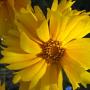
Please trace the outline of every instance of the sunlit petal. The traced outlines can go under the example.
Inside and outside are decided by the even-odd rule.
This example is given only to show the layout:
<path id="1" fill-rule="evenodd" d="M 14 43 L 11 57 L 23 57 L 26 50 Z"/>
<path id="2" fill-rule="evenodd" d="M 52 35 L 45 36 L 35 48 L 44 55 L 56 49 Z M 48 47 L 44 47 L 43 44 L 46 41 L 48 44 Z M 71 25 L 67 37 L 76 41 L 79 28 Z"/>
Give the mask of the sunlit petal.
<path id="1" fill-rule="evenodd" d="M 56 11 L 58 6 L 58 0 L 54 0 L 51 8 L 52 11 Z"/>
<path id="2" fill-rule="evenodd" d="M 57 67 L 56 65 L 50 65 L 52 66 L 48 66 L 47 70 L 44 76 L 42 77 L 41 82 L 41 86 L 40 90 L 59 90 L 57 83 L 57 77 L 58 79 L 57 74 L 58 76 L 57 72 L 58 74 Z"/>
<path id="3" fill-rule="evenodd" d="M 74 90 L 79 87 L 79 83 L 82 83 L 84 85 L 85 84 L 82 80 L 80 76 L 81 74 L 81 73 L 85 72 L 84 68 L 81 67 L 80 64 L 75 61 L 66 54 L 66 56 L 65 54 L 63 58 L 62 59 L 61 64 L 65 72 L 69 79 L 72 84 Z"/>
<path id="4" fill-rule="evenodd" d="M 87 69 L 89 69 L 90 67 L 90 54 L 89 56 L 90 52 L 90 39 L 88 38 L 84 38 L 82 39 L 74 40 L 70 42 L 67 44 L 66 43 L 65 49 L 66 47 L 66 51 L 70 56 L 71 57 L 78 62 L 84 67 Z"/>
<path id="5" fill-rule="evenodd" d="M 71 40 L 84 37 L 86 35 L 89 33 L 89 27 L 90 29 L 89 24 L 90 24 L 89 20 L 89 16 L 85 15 L 76 15 L 78 16 L 73 16 L 70 18 L 69 18 L 68 22 L 63 31 L 59 34 L 58 39 L 59 40 L 64 42 L 62 43 L 66 43 L 70 41 Z M 87 27 L 86 28 L 86 26 L 87 26 Z"/>
<path id="6" fill-rule="evenodd" d="M 89 72 L 85 72 L 81 74 L 81 77 L 82 81 L 88 84 L 90 83 L 90 78 L 89 80 L 90 76 L 90 73 Z"/>
<path id="7" fill-rule="evenodd" d="M 0 60 L 0 63 L 7 63 L 8 64 L 18 62 L 25 61 L 35 58 L 37 56 L 30 54 L 20 53 L 16 53 L 8 51 L 5 51 L 5 50 L 1 53 L 5 56 Z"/>
<path id="8" fill-rule="evenodd" d="M 48 22 L 45 20 L 42 24 L 37 30 L 37 34 L 40 39 L 45 42 L 49 40 L 50 39 L 49 34 Z"/>
<path id="9" fill-rule="evenodd" d="M 40 71 L 35 75 L 31 81 L 30 85 L 30 89 L 36 86 L 36 85 L 43 76 L 45 74 L 47 67 L 47 63 L 45 63 L 42 67 Z"/>
<path id="10" fill-rule="evenodd" d="M 41 62 L 41 58 L 35 58 L 37 59 L 33 59 L 26 61 L 15 63 L 7 66 L 8 69 L 15 70 L 23 69 L 30 66 L 35 64 L 39 62 L 40 60 Z"/>
<path id="11" fill-rule="evenodd" d="M 60 69 L 58 76 L 58 86 L 59 90 L 63 90 L 63 80 L 62 69 Z"/>
<path id="12" fill-rule="evenodd" d="M 44 64 L 45 62 L 46 61 L 42 60 L 41 61 L 33 65 L 22 70 L 16 73 L 21 76 L 21 80 L 25 81 L 29 81 L 33 79 L 33 78 L 38 72 Z M 25 74 L 24 75 L 24 73 L 25 73 Z"/>
<path id="13" fill-rule="evenodd" d="M 36 6 L 34 7 L 35 15 L 39 21 L 43 21 L 45 18 L 45 17 L 42 11 L 39 6 Z"/>
<path id="14" fill-rule="evenodd" d="M 21 32 L 20 42 L 21 46 L 22 49 L 28 53 L 32 53 L 36 54 L 41 52 L 41 49 L 39 45 L 28 37 L 24 32 Z"/>

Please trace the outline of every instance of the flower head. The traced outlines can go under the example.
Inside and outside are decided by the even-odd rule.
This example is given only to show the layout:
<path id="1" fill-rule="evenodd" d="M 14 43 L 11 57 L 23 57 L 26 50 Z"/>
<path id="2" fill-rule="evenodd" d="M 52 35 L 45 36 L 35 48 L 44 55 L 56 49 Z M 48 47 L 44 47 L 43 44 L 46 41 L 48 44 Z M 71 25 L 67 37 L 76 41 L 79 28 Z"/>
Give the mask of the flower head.
<path id="1" fill-rule="evenodd" d="M 90 69 L 90 54 L 89 56 L 90 50 L 90 39 L 88 38 L 82 38 L 90 32 L 90 15 L 89 17 L 88 13 L 74 10 L 71 9 L 72 1 L 62 0 L 62 2 L 56 9 L 57 1 L 59 0 L 57 0 L 53 3 L 52 8 L 51 12 L 50 10 L 50 15 L 47 20 L 38 6 L 32 10 L 31 8 L 27 7 L 27 9 L 22 9 L 21 12 L 17 12 L 16 15 L 16 22 L 18 30 L 18 31 L 13 32 L 9 32 L 9 37 L 5 36 L 10 39 L 4 41 L 9 46 L 1 53 L 5 56 L 4 57 L 0 62 L 3 63 L 10 64 L 6 67 L 12 70 L 18 70 L 15 74 L 14 80 L 13 78 L 14 83 L 17 83 L 18 81 L 30 84 L 28 86 L 30 90 L 33 88 L 34 90 L 38 89 L 43 90 L 62 90 L 62 81 L 63 83 L 62 69 L 64 70 L 72 85 L 74 90 L 78 87 L 79 87 L 79 83 L 80 83 L 85 86 L 87 82 L 83 79 L 83 73 L 87 73 L 86 69 Z M 63 7 L 62 8 L 62 9 L 59 8 Z"/>

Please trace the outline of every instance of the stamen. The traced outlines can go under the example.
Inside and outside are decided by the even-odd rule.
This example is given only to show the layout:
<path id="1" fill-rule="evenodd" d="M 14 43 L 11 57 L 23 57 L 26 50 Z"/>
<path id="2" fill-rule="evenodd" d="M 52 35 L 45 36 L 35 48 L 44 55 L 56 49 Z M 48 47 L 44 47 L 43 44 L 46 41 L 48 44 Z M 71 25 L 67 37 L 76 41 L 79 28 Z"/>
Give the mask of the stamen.
<path id="1" fill-rule="evenodd" d="M 50 40 L 42 45 L 41 44 L 42 52 L 40 55 L 41 57 L 45 59 L 48 63 L 57 63 L 63 55 L 64 54 L 64 50 L 61 46 L 61 43 L 58 41 L 54 41 L 50 39 Z"/>

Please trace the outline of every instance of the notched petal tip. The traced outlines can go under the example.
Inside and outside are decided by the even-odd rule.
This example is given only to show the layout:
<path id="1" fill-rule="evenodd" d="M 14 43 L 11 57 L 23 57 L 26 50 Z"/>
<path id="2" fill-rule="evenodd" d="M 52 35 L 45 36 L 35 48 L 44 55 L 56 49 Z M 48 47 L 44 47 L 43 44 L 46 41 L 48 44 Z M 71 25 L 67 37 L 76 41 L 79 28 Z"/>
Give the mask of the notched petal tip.
<path id="1" fill-rule="evenodd" d="M 43 22 L 37 30 L 37 34 L 40 39 L 45 42 L 49 40 L 50 39 L 49 32 L 48 24 L 47 20 L 44 20 Z"/>

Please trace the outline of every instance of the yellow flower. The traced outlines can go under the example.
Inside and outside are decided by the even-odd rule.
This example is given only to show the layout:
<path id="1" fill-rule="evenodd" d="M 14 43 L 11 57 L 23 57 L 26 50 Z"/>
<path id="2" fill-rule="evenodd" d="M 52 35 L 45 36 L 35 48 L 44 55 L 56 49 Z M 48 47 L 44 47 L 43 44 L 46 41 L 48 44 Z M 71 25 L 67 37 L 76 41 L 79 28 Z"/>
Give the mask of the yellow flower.
<path id="1" fill-rule="evenodd" d="M 42 12 L 39 7 L 36 6 L 34 10 L 30 9 L 32 8 L 27 7 L 27 9 L 22 9 L 21 12 L 17 12 L 16 15 L 16 23 L 19 30 L 20 31 L 11 32 L 13 31 L 8 32 L 8 36 L 6 36 L 5 42 L 8 47 L 1 53 L 5 56 L 4 57 L 0 62 L 1 63 L 3 63 L 10 64 L 6 67 L 12 70 L 18 70 L 15 74 L 13 81 L 15 83 L 20 82 L 18 81 L 23 82 L 21 86 L 24 86 L 29 88 L 29 90 L 62 90 L 63 88 L 62 81 L 63 83 L 62 69 L 64 70 L 72 85 L 73 89 L 74 90 L 78 87 L 79 87 L 79 83 L 80 83 L 85 86 L 86 86 L 87 83 L 90 83 L 88 79 L 86 82 L 87 78 L 83 78 L 90 75 L 86 70 L 90 69 L 90 39 L 88 38 L 82 38 L 90 32 L 90 16 L 85 12 L 78 11 L 74 10 L 75 11 L 71 10 L 71 4 L 67 3 L 72 1 L 71 0 L 67 1 L 66 0 L 62 0 L 63 2 L 66 1 L 66 3 L 64 3 L 56 9 L 55 2 L 53 3 L 52 8 L 53 8 L 50 12 L 50 16 L 48 16 L 48 20 L 46 19 L 45 18 Z M 62 5 L 62 8 L 59 12 L 59 7 L 61 7 Z M 65 10 L 69 9 L 68 10 L 68 11 Z M 68 7 L 63 7 L 66 6 Z"/>
<path id="2" fill-rule="evenodd" d="M 14 28 L 15 24 L 14 26 L 14 18 L 15 14 L 14 11 L 18 11 L 22 8 L 25 8 L 26 7 L 29 0 L 0 0 L 0 38 L 3 34 L 7 33 L 8 30 Z"/>
<path id="3" fill-rule="evenodd" d="M 0 83 L 0 90 L 5 90 L 5 84 L 1 85 L 1 81 Z"/>

